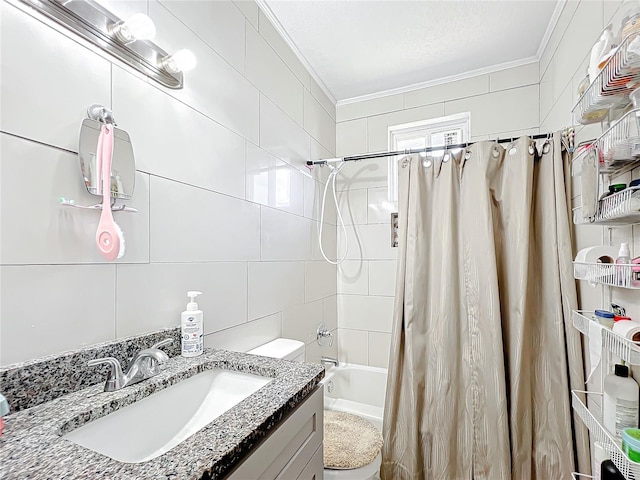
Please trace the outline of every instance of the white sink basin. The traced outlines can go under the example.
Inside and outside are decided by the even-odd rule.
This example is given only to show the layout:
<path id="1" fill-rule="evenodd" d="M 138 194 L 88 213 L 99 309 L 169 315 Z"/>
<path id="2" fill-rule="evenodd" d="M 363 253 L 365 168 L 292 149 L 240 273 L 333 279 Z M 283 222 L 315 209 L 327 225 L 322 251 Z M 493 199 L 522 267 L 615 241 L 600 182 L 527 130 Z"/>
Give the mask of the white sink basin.
<path id="1" fill-rule="evenodd" d="M 273 379 L 256 375 L 217 369 L 203 372 L 153 394 L 103 417 L 86 424 L 70 432 L 62 437 L 75 443 L 124 463 L 141 463 L 162 455 L 271 381 Z"/>

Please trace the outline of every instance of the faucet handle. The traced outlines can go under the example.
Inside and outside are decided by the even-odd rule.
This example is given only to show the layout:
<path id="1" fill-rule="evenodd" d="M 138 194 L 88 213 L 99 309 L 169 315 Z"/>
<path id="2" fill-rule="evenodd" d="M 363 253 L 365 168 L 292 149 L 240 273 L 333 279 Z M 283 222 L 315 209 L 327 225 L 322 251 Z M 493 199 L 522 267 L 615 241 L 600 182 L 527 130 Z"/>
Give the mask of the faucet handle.
<path id="1" fill-rule="evenodd" d="M 104 389 L 106 391 L 113 391 L 122 388 L 124 385 L 124 375 L 119 361 L 113 357 L 106 357 L 89 360 L 87 364 L 89 366 L 95 366 L 103 364 L 107 364 L 110 366 L 110 370 Z"/>
<path id="2" fill-rule="evenodd" d="M 322 346 L 325 338 L 329 337 L 329 346 L 331 347 L 333 343 L 333 336 L 332 332 L 328 330 L 328 328 L 324 322 L 321 322 L 317 329 L 317 334 L 316 338 L 318 345 Z"/>
<path id="3" fill-rule="evenodd" d="M 168 338 L 165 339 L 151 346 L 153 347 L 150 348 L 160 349 L 158 348 L 163 347 L 169 345 L 173 343 L 173 338 L 168 337 Z"/>

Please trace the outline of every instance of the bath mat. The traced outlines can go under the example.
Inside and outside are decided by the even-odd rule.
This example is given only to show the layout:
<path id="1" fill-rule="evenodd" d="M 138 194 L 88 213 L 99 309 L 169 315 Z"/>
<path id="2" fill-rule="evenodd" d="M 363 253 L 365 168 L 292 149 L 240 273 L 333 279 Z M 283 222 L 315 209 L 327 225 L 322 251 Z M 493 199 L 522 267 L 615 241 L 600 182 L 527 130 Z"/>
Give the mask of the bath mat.
<path id="1" fill-rule="evenodd" d="M 329 410 L 324 410 L 324 467 L 331 469 L 353 469 L 365 466 L 373 462 L 380 451 L 383 443 L 382 435 L 375 426 L 363 418 L 349 413 Z"/>

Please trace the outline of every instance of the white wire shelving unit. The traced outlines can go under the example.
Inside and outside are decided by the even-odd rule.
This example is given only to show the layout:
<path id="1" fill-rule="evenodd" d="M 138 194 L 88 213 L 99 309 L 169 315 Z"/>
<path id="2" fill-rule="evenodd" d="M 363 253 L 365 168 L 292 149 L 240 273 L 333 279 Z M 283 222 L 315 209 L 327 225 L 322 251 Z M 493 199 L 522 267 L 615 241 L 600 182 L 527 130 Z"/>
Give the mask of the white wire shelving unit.
<path id="1" fill-rule="evenodd" d="M 640 223 L 640 187 L 630 187 L 622 191 L 604 198 L 598 202 L 598 206 L 595 216 L 588 218 L 582 217 L 582 207 L 580 206 L 573 209 L 573 218 L 574 224 L 579 225 L 589 224 L 598 225 L 620 226 Z"/>
<path id="2" fill-rule="evenodd" d="M 632 34 L 624 39 L 597 76 L 579 99 L 572 110 L 574 121 L 581 124 L 597 123 L 606 118 L 611 108 L 622 108 L 629 104 L 629 94 L 633 89 L 634 84 L 640 80 L 640 37 Z"/>
<path id="3" fill-rule="evenodd" d="M 580 280 L 585 280 L 594 284 L 601 284 L 616 287 L 630 289 L 640 289 L 640 284 L 633 281 L 632 277 L 634 268 L 638 268 L 638 265 L 628 264 L 587 263 L 579 262 L 573 262 L 574 268 L 574 278 Z"/>
<path id="4" fill-rule="evenodd" d="M 634 109 L 625 114 L 595 140 L 590 144 L 577 150 L 572 162 L 572 174 L 576 175 L 582 172 L 582 165 L 587 156 L 593 154 L 597 155 L 599 167 L 599 173 L 614 177 L 630 170 L 640 165 L 640 109 Z"/>
<path id="5" fill-rule="evenodd" d="M 602 349 L 611 353 L 622 360 L 627 364 L 633 366 L 640 366 L 640 344 L 634 342 L 621 336 L 607 328 L 602 328 Z M 592 319 L 594 312 L 590 311 L 572 310 L 572 321 L 575 328 L 588 337 L 589 331 L 589 326 L 590 322 L 596 322 Z"/>
<path id="6" fill-rule="evenodd" d="M 627 480 L 640 480 L 640 463 L 631 461 L 623 452 L 619 441 L 603 425 L 602 413 L 600 405 L 602 405 L 602 393 L 598 393 L 574 390 L 572 392 L 572 405 L 574 410 L 588 428 L 592 440 L 600 443 L 604 450 L 609 454 L 611 459 L 618 469 Z"/>
<path id="7" fill-rule="evenodd" d="M 574 480 L 593 479 L 594 477 L 590 475 L 582 474 L 575 472 L 573 472 L 572 475 L 572 479 Z"/>

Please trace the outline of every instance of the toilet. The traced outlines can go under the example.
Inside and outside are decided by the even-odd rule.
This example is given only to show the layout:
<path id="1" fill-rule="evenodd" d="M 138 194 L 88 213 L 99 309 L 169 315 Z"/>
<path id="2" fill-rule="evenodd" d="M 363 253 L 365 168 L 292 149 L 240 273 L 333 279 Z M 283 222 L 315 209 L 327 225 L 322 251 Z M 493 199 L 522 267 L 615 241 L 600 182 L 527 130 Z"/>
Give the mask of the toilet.
<path id="1" fill-rule="evenodd" d="M 246 352 L 251 354 L 299 362 L 303 362 L 305 355 L 305 345 L 303 342 L 291 339 L 282 338 L 278 338 L 274 340 Z"/>
<path id="2" fill-rule="evenodd" d="M 278 338 L 274 340 L 248 351 L 247 353 L 299 362 L 305 361 L 305 343 L 292 339 Z M 377 458 L 370 464 L 357 469 L 341 470 L 324 469 L 324 479 L 327 480 L 373 480 L 379 478 L 378 473 L 381 461 L 380 453 Z"/>

